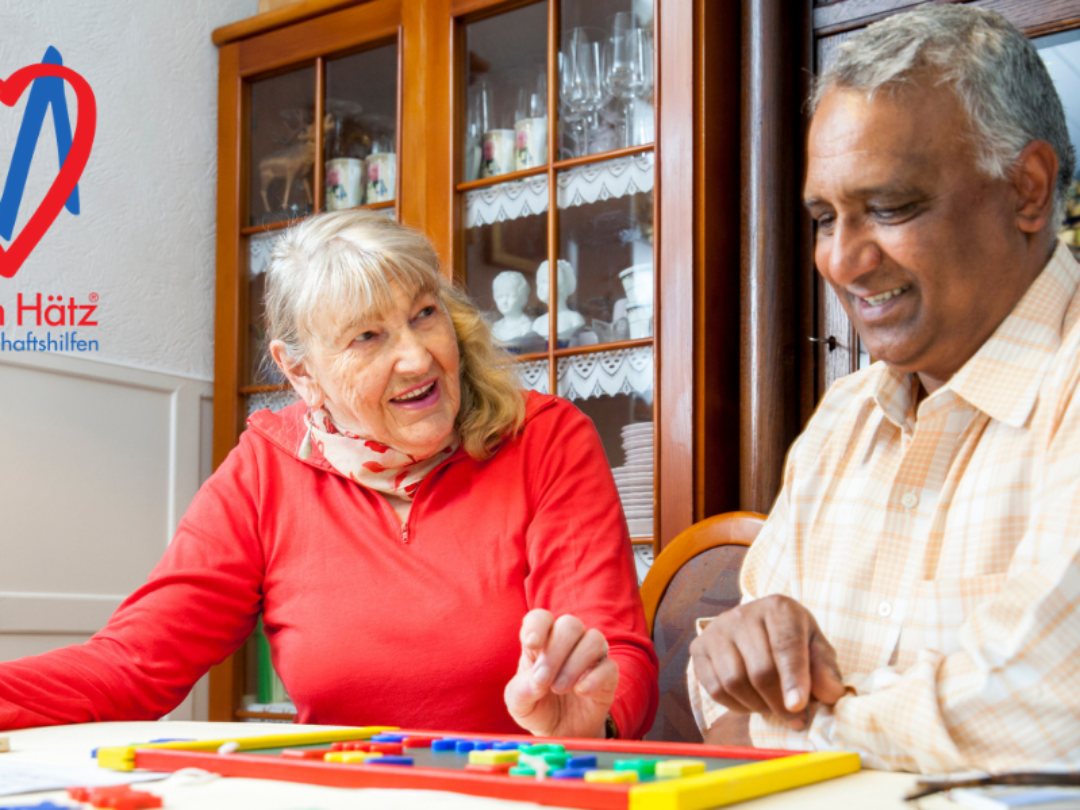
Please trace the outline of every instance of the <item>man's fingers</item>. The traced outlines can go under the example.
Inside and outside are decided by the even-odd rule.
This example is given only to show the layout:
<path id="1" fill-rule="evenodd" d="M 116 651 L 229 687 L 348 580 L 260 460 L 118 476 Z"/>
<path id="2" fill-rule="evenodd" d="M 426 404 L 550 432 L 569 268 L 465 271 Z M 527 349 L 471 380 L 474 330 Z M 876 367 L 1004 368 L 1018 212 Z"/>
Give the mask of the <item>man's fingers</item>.
<path id="1" fill-rule="evenodd" d="M 532 668 L 532 678 L 539 686 L 550 687 L 574 648 L 585 634 L 584 624 L 576 616 L 564 615 L 556 619 L 546 644 Z"/>
<path id="2" fill-rule="evenodd" d="M 552 684 L 552 691 L 558 694 L 564 694 L 570 691 L 586 671 L 596 666 L 607 657 L 608 645 L 602 633 L 595 629 L 590 629 L 582 635 L 563 663 Z"/>
<path id="3" fill-rule="evenodd" d="M 720 674 L 720 682 L 724 690 L 741 708 L 729 707 L 741 712 L 774 713 L 778 710 L 783 712 L 783 706 L 770 703 L 769 696 L 770 685 L 774 685 L 777 680 L 772 664 L 767 637 L 761 625 L 751 624 L 745 627 L 736 644 L 727 640 L 714 646 L 710 654 Z"/>
<path id="4" fill-rule="evenodd" d="M 549 611 L 541 609 L 534 609 L 524 616 L 520 632 L 523 655 L 531 662 L 535 661 L 546 645 L 554 623 L 554 617 Z"/>
<path id="5" fill-rule="evenodd" d="M 835 650 L 818 630 L 811 642 L 810 649 L 811 684 L 812 694 L 821 702 L 827 705 L 834 705 L 846 692 L 836 660 Z"/>
<path id="6" fill-rule="evenodd" d="M 768 707 L 747 682 L 742 658 L 736 647 L 725 638 L 706 640 L 702 637 L 693 642 L 690 649 L 695 672 L 702 686 L 714 700 L 734 712 L 745 714 L 757 711 L 768 712 Z M 749 705 L 734 694 L 729 689 L 751 697 Z"/>
<path id="7" fill-rule="evenodd" d="M 772 659 L 778 676 L 775 695 L 767 695 L 771 705 L 779 704 L 778 715 L 794 714 L 805 709 L 809 701 L 811 688 L 809 644 L 813 619 L 805 609 L 789 600 L 775 602 L 774 609 L 765 612 L 765 625 L 768 633 Z"/>

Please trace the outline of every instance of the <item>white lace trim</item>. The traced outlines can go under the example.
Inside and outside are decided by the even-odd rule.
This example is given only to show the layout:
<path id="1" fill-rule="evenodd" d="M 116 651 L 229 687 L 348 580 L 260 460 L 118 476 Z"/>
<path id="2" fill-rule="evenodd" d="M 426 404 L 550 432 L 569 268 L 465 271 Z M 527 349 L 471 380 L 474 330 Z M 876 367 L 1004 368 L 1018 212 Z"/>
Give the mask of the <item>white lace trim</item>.
<path id="1" fill-rule="evenodd" d="M 651 346 L 642 346 L 606 352 L 598 352 L 559 358 L 558 363 L 558 386 L 560 395 L 570 400 L 625 394 L 652 394 L 654 382 L 653 350 Z"/>
<path id="2" fill-rule="evenodd" d="M 595 164 L 590 164 L 557 174 L 557 192 L 558 208 L 563 209 L 634 194 L 651 192 L 654 187 L 654 155 L 650 152 Z M 543 213 L 547 211 L 549 199 L 547 177 L 542 175 L 484 188 L 465 193 L 465 224 L 467 229 Z"/>

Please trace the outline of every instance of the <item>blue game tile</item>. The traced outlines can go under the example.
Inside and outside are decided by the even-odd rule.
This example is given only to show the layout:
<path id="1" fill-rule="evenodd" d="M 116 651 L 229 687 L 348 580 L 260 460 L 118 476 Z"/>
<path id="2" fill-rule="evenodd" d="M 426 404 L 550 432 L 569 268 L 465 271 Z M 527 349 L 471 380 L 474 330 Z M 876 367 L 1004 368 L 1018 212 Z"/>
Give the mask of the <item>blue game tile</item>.
<path id="1" fill-rule="evenodd" d="M 576 768 L 597 769 L 597 759 L 595 755 L 581 755 L 579 756 L 572 756 L 567 760 L 566 767 L 570 769 Z"/>
<path id="2" fill-rule="evenodd" d="M 517 750 L 521 747 L 521 743 L 513 741 L 494 742 L 493 749 L 496 750 Z"/>
<path id="3" fill-rule="evenodd" d="M 493 749 L 494 743 L 489 741 L 475 741 L 473 750 L 480 751 Z"/>
<path id="4" fill-rule="evenodd" d="M 594 767 L 568 767 L 566 768 L 558 769 L 550 773 L 551 778 L 558 779 L 583 779 L 586 772 L 597 769 Z"/>
<path id="5" fill-rule="evenodd" d="M 455 751 L 455 748 L 458 742 L 462 742 L 462 740 L 455 738 L 445 738 L 433 741 L 431 747 L 432 751 Z"/>
<path id="6" fill-rule="evenodd" d="M 476 747 L 476 743 L 468 740 L 461 740 L 456 743 L 455 750 L 458 753 L 467 753 Z"/>
<path id="7" fill-rule="evenodd" d="M 411 766 L 415 763 L 413 757 L 403 756 L 385 755 L 380 757 L 375 757 L 364 762 L 365 765 L 386 765 Z"/>
<path id="8" fill-rule="evenodd" d="M 406 738 L 409 734 L 393 732 L 375 734 L 370 739 L 371 742 L 400 742 Z"/>
<path id="9" fill-rule="evenodd" d="M 22 805 L 6 807 L 3 810 L 71 810 L 71 805 L 62 805 L 49 801 L 28 805 Z"/>
<path id="10" fill-rule="evenodd" d="M 195 738 L 158 738 L 149 740 L 149 744 L 169 743 L 176 742 L 195 742 Z"/>

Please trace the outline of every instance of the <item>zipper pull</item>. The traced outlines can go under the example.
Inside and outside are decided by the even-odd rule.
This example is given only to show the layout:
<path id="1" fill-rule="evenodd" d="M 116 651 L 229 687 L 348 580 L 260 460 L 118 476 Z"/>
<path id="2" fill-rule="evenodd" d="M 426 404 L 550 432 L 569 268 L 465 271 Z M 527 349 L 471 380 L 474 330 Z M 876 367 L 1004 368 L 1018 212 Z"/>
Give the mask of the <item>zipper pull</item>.
<path id="1" fill-rule="evenodd" d="M 402 523 L 402 528 L 401 535 L 403 544 L 408 544 L 409 540 L 409 527 L 407 522 Z"/>

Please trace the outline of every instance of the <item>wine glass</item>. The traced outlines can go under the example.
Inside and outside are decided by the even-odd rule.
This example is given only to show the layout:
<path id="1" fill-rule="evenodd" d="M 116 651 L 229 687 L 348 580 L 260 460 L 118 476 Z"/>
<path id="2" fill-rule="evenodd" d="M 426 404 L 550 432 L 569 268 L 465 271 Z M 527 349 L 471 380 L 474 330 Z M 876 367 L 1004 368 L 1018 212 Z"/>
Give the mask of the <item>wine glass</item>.
<path id="1" fill-rule="evenodd" d="M 621 12 L 615 15 L 611 37 L 604 49 L 603 80 L 607 92 L 622 102 L 623 146 L 635 145 L 639 142 L 637 101 L 651 94 L 652 78 L 652 47 L 648 33 L 637 26 L 633 12 Z"/>
<path id="2" fill-rule="evenodd" d="M 485 79 L 481 79 L 475 88 L 470 91 L 467 102 L 465 144 L 465 181 L 471 181 L 480 177 L 483 135 L 489 128 L 489 114 L 491 102 L 489 87 Z"/>
<path id="3" fill-rule="evenodd" d="M 606 92 L 602 78 L 602 56 L 600 43 L 594 39 L 587 28 L 575 28 L 568 34 L 564 49 L 563 71 L 560 78 L 563 101 L 570 110 L 582 118 L 582 154 L 589 154 L 589 131 L 596 113 L 606 101 Z"/>
<path id="4" fill-rule="evenodd" d="M 565 126 L 569 127 L 573 148 L 562 145 L 561 157 L 566 158 L 579 156 L 584 153 L 578 150 L 582 140 L 583 117 L 571 106 L 569 99 L 573 92 L 572 84 L 573 79 L 570 54 L 564 50 L 558 53 L 558 61 L 559 97 L 560 101 L 559 110 L 559 119 L 560 127 Z"/>
<path id="5" fill-rule="evenodd" d="M 526 86 L 519 89 L 518 100 L 515 115 L 515 122 L 529 118 L 542 118 L 546 116 L 547 96 L 546 71 L 537 73 L 534 86 Z"/>

